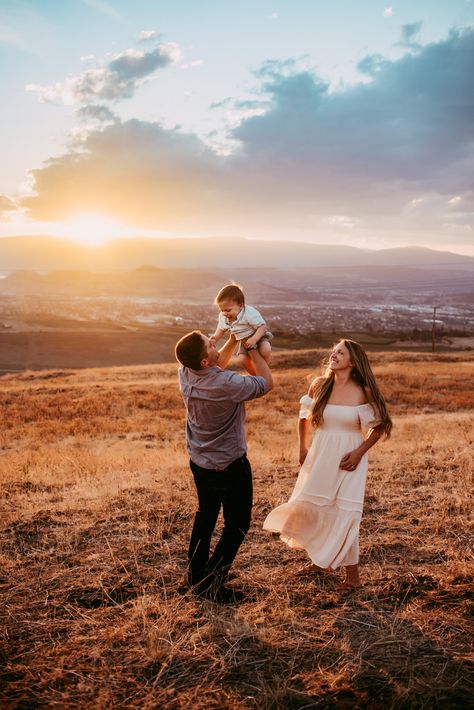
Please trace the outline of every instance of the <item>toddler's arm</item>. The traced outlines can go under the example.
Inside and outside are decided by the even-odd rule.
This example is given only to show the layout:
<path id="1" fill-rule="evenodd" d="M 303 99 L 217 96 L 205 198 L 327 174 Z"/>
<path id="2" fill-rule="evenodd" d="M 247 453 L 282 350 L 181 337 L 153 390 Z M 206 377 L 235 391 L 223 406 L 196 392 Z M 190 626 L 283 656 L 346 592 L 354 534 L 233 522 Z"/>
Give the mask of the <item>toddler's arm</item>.
<path id="1" fill-rule="evenodd" d="M 268 328 L 265 323 L 258 327 L 254 333 L 250 337 L 246 339 L 245 346 L 250 348 L 256 345 L 262 336 L 267 332 Z"/>
<path id="2" fill-rule="evenodd" d="M 218 327 L 217 326 L 216 330 L 212 336 L 209 337 L 215 342 L 217 342 L 223 337 L 226 332 L 225 330 Z"/>

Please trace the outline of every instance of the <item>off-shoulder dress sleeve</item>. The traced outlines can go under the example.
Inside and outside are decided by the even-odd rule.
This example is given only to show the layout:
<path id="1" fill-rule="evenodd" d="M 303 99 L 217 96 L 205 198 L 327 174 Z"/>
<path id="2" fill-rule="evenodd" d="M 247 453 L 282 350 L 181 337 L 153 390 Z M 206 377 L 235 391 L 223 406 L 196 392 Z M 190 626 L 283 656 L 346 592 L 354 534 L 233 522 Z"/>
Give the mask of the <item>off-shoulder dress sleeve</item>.
<path id="1" fill-rule="evenodd" d="M 376 427 L 382 423 L 382 420 L 379 411 L 377 407 L 374 403 L 368 403 L 360 406 L 358 408 L 359 417 L 362 427 L 369 429 Z"/>
<path id="2" fill-rule="evenodd" d="M 300 399 L 300 403 L 299 418 L 302 419 L 307 419 L 311 416 L 313 407 L 314 401 L 309 395 L 305 395 Z"/>

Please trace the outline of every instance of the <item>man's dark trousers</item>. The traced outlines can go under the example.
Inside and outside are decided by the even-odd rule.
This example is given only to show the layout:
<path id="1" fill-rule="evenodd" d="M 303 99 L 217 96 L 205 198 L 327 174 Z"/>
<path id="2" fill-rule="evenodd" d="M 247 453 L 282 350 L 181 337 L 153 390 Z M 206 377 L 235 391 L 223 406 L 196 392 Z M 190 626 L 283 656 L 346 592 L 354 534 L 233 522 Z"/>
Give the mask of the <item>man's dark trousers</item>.
<path id="1" fill-rule="evenodd" d="M 229 569 L 250 526 L 252 503 L 252 472 L 248 458 L 244 455 L 234 461 L 224 471 L 202 468 L 190 460 L 190 465 L 196 485 L 199 506 L 195 518 L 188 553 L 189 564 L 188 581 L 200 591 L 205 591 L 212 587 L 217 590 L 226 580 Z M 223 507 L 224 529 L 211 557 L 209 557 L 211 539 L 221 507 Z"/>

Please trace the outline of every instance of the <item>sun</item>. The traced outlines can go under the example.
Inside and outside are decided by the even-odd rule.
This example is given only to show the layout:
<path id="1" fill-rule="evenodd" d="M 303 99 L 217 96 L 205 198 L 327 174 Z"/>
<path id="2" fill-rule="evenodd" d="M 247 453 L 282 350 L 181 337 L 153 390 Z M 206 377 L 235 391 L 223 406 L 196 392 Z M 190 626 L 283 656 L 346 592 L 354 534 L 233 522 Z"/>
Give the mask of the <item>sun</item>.
<path id="1" fill-rule="evenodd" d="M 80 213 L 63 223 L 63 233 L 70 239 L 84 245 L 95 246 L 99 246 L 114 238 L 125 236 L 129 230 L 120 222 L 106 215 L 98 213 Z"/>

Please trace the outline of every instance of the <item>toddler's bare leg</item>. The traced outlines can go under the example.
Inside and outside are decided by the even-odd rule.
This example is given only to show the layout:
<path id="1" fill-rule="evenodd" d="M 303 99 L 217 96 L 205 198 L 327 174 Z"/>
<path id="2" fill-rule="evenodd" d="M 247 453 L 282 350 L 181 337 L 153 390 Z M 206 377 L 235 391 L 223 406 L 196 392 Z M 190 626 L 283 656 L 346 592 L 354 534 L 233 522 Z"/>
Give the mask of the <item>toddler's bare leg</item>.
<path id="1" fill-rule="evenodd" d="M 265 338 L 259 341 L 258 348 L 259 352 L 264 359 L 269 365 L 271 356 L 271 343 Z"/>

